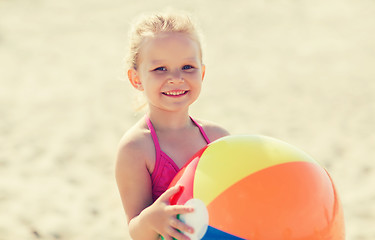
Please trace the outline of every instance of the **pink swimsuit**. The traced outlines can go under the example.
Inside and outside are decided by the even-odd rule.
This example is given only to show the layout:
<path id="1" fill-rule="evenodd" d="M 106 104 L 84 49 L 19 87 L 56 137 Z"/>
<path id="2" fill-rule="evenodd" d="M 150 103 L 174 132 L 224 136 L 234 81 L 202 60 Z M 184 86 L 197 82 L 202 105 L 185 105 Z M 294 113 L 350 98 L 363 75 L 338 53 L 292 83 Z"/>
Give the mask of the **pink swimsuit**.
<path id="1" fill-rule="evenodd" d="M 155 161 L 155 167 L 151 176 L 152 180 L 152 196 L 154 201 L 163 193 L 167 190 L 168 186 L 180 169 L 176 164 L 167 154 L 163 152 L 160 148 L 159 142 L 154 128 L 148 116 L 146 116 L 146 121 L 150 131 L 155 147 L 156 156 Z M 190 117 L 193 122 L 199 129 L 203 137 L 208 144 L 210 141 L 207 136 L 202 127 L 194 120 Z"/>

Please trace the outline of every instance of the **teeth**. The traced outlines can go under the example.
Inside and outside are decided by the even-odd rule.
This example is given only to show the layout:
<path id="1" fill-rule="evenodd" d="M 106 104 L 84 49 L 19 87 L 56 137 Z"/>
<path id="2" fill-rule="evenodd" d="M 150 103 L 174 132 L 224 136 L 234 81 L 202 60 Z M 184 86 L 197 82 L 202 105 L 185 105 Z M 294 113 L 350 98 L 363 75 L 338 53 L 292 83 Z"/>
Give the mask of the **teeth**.
<path id="1" fill-rule="evenodd" d="M 164 92 L 165 95 L 172 96 L 176 96 L 184 94 L 186 91 L 179 90 L 181 91 L 174 91 Z"/>

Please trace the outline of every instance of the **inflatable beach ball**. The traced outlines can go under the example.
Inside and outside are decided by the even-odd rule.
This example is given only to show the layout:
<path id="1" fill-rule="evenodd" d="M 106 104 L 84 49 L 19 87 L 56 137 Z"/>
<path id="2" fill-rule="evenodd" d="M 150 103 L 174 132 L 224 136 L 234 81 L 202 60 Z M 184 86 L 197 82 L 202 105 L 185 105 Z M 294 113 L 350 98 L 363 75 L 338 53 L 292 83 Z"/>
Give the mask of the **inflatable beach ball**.
<path id="1" fill-rule="evenodd" d="M 181 169 L 172 182 L 170 186 L 181 185 L 183 190 L 170 199 L 171 204 L 188 205 L 194 206 L 195 212 L 179 216 L 181 220 L 195 228 L 194 234 L 184 233 L 192 239 L 216 239 L 283 240 L 344 240 L 344 221 L 342 208 L 332 180 L 327 172 L 315 161 L 304 152 L 284 142 L 272 138 L 261 136 L 228 136 L 213 142 L 201 150 Z"/>

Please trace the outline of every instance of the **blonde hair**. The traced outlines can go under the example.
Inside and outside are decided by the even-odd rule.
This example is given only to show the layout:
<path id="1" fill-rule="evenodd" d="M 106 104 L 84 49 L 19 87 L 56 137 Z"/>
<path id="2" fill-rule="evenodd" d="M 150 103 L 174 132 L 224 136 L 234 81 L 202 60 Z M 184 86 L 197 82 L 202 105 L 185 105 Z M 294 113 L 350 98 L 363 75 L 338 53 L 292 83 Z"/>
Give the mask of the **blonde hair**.
<path id="1" fill-rule="evenodd" d="M 157 13 L 150 15 L 143 15 L 133 26 L 130 32 L 129 37 L 130 44 L 127 59 L 128 66 L 131 68 L 137 69 L 139 57 L 140 48 L 145 39 L 150 37 L 154 37 L 158 34 L 163 33 L 184 33 L 196 41 L 199 47 L 201 60 L 202 60 L 202 50 L 199 33 L 196 26 L 189 15 L 185 13 L 177 13 L 168 12 L 164 13 Z"/>

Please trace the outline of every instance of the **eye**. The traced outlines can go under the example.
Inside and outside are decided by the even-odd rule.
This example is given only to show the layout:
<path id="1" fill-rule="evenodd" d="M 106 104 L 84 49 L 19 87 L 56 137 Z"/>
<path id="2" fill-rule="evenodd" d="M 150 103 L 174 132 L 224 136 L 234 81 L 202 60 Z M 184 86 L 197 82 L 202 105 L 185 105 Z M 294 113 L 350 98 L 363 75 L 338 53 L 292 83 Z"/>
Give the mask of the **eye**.
<path id="1" fill-rule="evenodd" d="M 154 71 L 167 71 L 167 68 L 165 67 L 158 67 L 153 70 Z"/>
<path id="2" fill-rule="evenodd" d="M 182 70 L 189 70 L 195 68 L 191 65 L 184 65 L 182 68 Z"/>

